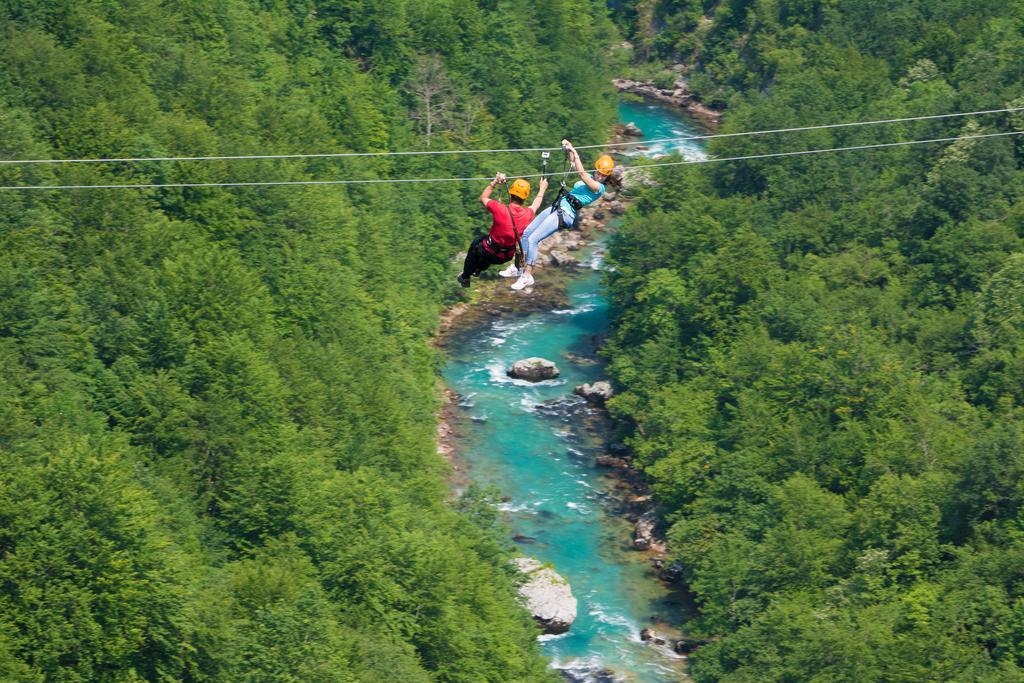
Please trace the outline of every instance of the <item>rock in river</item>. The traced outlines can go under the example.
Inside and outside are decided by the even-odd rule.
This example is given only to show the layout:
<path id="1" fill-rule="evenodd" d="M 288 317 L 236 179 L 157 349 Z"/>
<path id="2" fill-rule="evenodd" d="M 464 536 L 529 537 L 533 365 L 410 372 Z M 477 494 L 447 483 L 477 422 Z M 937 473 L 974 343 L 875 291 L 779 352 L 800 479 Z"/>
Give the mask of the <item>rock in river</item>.
<path id="1" fill-rule="evenodd" d="M 573 667 L 559 670 L 565 680 L 569 683 L 619 683 L 622 679 L 618 677 L 614 671 L 608 668 L 598 668 L 595 666 L 587 666 L 583 667 Z"/>
<path id="2" fill-rule="evenodd" d="M 655 512 L 651 510 L 642 515 L 636 523 L 633 536 L 633 548 L 639 550 L 646 550 L 650 548 L 654 540 L 654 531 L 657 521 Z"/>
<path id="3" fill-rule="evenodd" d="M 612 397 L 613 391 L 609 382 L 604 380 L 591 383 L 583 384 L 576 387 L 573 393 L 582 397 L 590 403 L 594 405 L 604 405 L 608 399 Z"/>
<path id="4" fill-rule="evenodd" d="M 633 122 L 629 122 L 623 126 L 622 132 L 624 136 L 637 137 L 643 137 L 643 133 L 641 129 Z"/>
<path id="5" fill-rule="evenodd" d="M 544 631 L 549 634 L 559 634 L 568 631 L 576 617 L 577 611 L 577 600 L 572 594 L 570 584 L 552 569 L 546 568 L 535 558 L 520 557 L 513 559 L 520 571 L 529 577 L 527 583 L 520 587 L 519 593 L 525 600 L 527 608 Z"/>
<path id="6" fill-rule="evenodd" d="M 559 376 L 559 371 L 556 365 L 551 361 L 537 357 L 533 357 L 517 361 L 513 364 L 512 368 L 507 371 L 508 376 L 529 381 L 537 382 L 554 378 Z"/>
<path id="7" fill-rule="evenodd" d="M 641 629 L 640 639 L 645 642 L 651 642 L 657 645 L 666 645 L 666 640 L 657 635 L 657 634 L 653 629 L 647 628 Z"/>
<path id="8" fill-rule="evenodd" d="M 575 256 L 571 255 L 568 251 L 560 249 L 552 249 L 550 253 L 551 260 L 553 265 L 560 268 L 574 268 L 579 266 L 579 261 Z"/>

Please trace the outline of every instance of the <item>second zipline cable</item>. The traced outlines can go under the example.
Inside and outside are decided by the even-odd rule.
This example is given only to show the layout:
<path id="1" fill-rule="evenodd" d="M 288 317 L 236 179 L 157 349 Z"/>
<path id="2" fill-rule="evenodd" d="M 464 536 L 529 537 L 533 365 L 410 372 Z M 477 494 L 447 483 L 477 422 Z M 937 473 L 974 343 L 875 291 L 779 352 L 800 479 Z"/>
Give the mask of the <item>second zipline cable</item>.
<path id="1" fill-rule="evenodd" d="M 382 184 L 432 183 L 451 182 L 474 182 L 491 180 L 489 177 L 377 179 L 271 181 L 250 181 L 207 183 L 104 184 L 98 185 L 0 186 L 0 191 L 31 190 L 125 189 L 196 188 L 231 187 L 247 187 Z M 694 159 L 681 161 L 646 164 L 622 168 L 651 168 L 776 158 L 888 148 L 916 145 L 1024 135 L 1024 131 L 1004 132 L 864 145 L 715 158 Z M 542 174 L 515 175 L 508 178 L 538 178 Z"/>
<path id="2" fill-rule="evenodd" d="M 174 157 L 170 156 L 158 157 L 91 158 L 69 159 L 29 159 L 11 160 L 0 159 L 0 165 L 30 165 L 55 164 L 163 162 L 210 161 L 267 160 L 371 157 L 514 153 L 557 151 L 558 147 L 531 148 L 405 151 L 355 152 L 285 154 Z M 883 125 L 907 122 L 945 119 L 1024 111 L 1024 106 L 999 109 L 876 120 L 730 133 L 684 136 L 617 143 L 613 145 L 604 144 L 576 146 L 576 149 L 590 149 L 700 140 L 754 136 L 875 125 Z"/>

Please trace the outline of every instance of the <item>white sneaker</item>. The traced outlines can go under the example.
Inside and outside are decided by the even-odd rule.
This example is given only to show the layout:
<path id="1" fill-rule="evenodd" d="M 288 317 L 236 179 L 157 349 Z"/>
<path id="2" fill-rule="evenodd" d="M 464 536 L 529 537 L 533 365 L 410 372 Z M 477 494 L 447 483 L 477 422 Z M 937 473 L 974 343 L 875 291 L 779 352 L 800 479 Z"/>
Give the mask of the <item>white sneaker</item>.
<path id="1" fill-rule="evenodd" d="M 523 289 L 534 284 L 534 277 L 530 274 L 525 273 L 519 277 L 516 282 L 511 285 L 511 288 L 518 291 Z"/>
<path id="2" fill-rule="evenodd" d="M 507 278 L 518 278 L 520 274 L 519 270 L 514 262 L 505 269 L 499 272 L 499 276 Z"/>

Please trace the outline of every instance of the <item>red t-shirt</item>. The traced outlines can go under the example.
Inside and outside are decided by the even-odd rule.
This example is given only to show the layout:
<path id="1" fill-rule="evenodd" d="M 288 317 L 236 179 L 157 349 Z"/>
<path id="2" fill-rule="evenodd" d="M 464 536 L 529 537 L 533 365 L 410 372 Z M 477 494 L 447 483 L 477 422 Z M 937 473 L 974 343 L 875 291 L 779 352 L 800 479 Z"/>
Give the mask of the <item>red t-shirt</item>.
<path id="1" fill-rule="evenodd" d="M 521 238 L 525 229 L 534 217 L 534 212 L 529 208 L 513 204 L 509 207 L 497 200 L 492 199 L 487 202 L 486 207 L 493 217 L 493 222 L 490 232 L 491 238 L 498 244 L 502 246 L 513 246 L 515 242 L 515 235 L 509 213 L 510 208 L 514 218 L 516 231 Z"/>

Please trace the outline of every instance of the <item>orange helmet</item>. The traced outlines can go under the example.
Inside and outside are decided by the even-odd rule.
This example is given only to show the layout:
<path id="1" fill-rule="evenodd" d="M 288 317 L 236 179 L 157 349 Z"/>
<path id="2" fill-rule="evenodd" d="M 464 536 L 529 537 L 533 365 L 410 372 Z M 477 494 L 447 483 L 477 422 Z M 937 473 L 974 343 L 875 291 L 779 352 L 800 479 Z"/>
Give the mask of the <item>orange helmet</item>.
<path id="1" fill-rule="evenodd" d="M 604 154 L 597 159 L 596 166 L 596 170 L 605 175 L 610 175 L 615 167 L 615 163 L 612 157 L 608 154 Z"/>
<path id="2" fill-rule="evenodd" d="M 521 178 L 515 180 L 510 186 L 508 190 L 509 194 L 520 198 L 524 200 L 527 199 L 531 191 L 531 184 L 526 180 Z"/>

